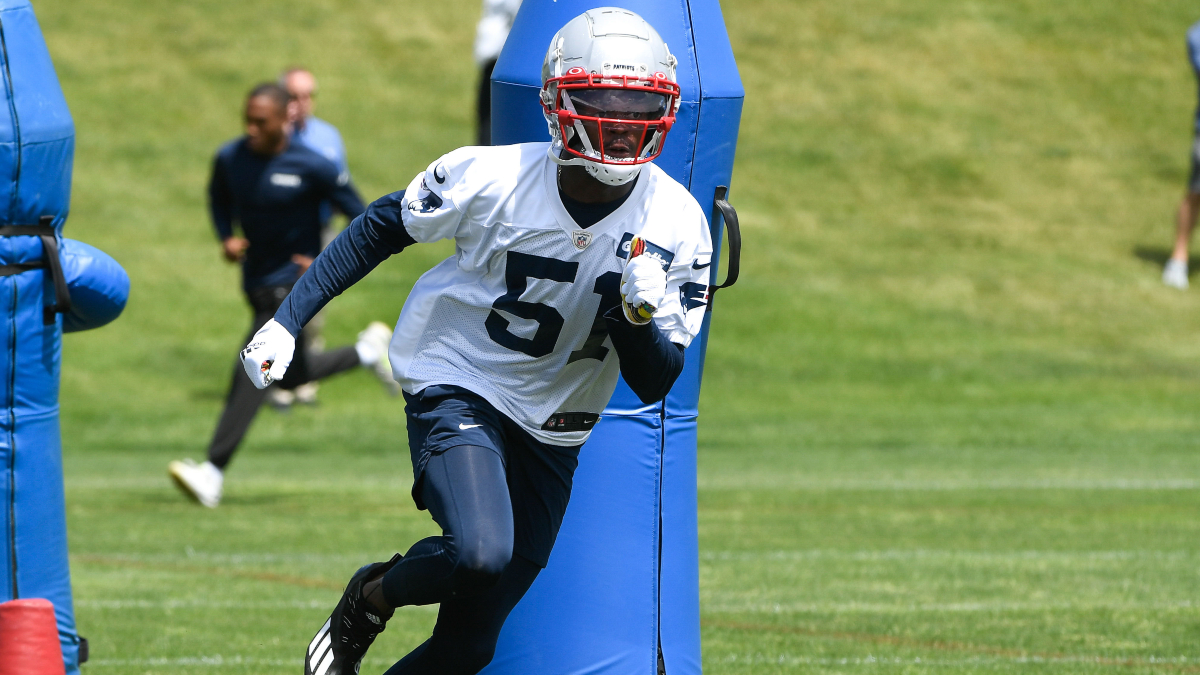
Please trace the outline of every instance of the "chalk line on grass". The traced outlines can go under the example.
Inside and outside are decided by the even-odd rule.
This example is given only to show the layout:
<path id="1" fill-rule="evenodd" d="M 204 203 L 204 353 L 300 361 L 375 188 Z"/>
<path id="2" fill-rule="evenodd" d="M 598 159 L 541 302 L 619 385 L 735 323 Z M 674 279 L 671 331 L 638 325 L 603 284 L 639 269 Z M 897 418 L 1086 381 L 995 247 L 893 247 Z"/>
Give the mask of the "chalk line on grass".
<path id="1" fill-rule="evenodd" d="M 1158 611 L 1200 609 L 1200 603 L 1189 600 L 1153 602 L 978 602 L 932 603 L 793 602 L 749 602 L 707 601 L 701 600 L 702 612 L 733 614 L 743 613 L 852 614 L 908 614 L 931 613 L 1010 613 L 1066 611 Z"/>
<path id="2" fill-rule="evenodd" d="M 365 560 L 374 559 L 382 554 L 375 552 L 349 553 L 311 553 L 305 552 L 283 553 L 233 552 L 204 552 L 188 547 L 182 551 L 176 552 L 144 553 L 122 552 L 105 552 L 95 551 L 79 555 L 84 558 L 88 556 L 99 557 L 107 561 L 127 560 L 131 562 L 202 562 L 214 564 L 237 565 L 255 565 L 279 563 L 286 563 L 310 565 L 315 564 L 349 564 L 356 568 Z"/>
<path id="3" fill-rule="evenodd" d="M 1131 479 L 1111 478 L 998 479 L 980 480 L 970 478 L 921 480 L 818 478 L 820 477 L 760 474 L 701 476 L 698 481 L 699 489 L 782 489 L 824 491 L 930 491 L 995 490 L 1065 490 L 1088 491 L 1176 491 L 1200 489 L 1200 479 L 1168 478 Z"/>
<path id="4" fill-rule="evenodd" d="M 950 549 L 891 549 L 869 550 L 809 549 L 784 549 L 760 551 L 702 551 L 699 558 L 704 562 L 786 561 L 824 559 L 867 562 L 891 560 L 909 561 L 916 560 L 988 562 L 1037 562 L 1058 561 L 1075 563 L 1080 562 L 1141 560 L 1176 561 L 1190 561 L 1200 557 L 1200 551 L 1135 549 L 1119 550 L 1065 551 L 1041 550 L 989 551 Z"/>
<path id="5" fill-rule="evenodd" d="M 1185 656 L 1173 657 L 1142 657 L 1128 661 L 1095 656 L 1054 656 L 972 657 L 956 659 L 882 656 L 868 655 L 864 657 L 816 657 L 787 653 L 773 654 L 751 653 L 726 655 L 712 660 L 725 664 L 768 665 L 853 666 L 874 666 L 905 665 L 943 667 L 1013 664 L 1089 664 L 1127 667 L 1131 665 L 1171 665 L 1182 666 L 1200 664 L 1200 659 Z"/>
<path id="6" fill-rule="evenodd" d="M 226 601 L 203 598 L 186 599 L 142 600 L 112 599 L 90 599 L 76 600 L 74 604 L 76 608 L 111 610 L 125 610 L 129 609 L 150 610 L 199 609 L 261 609 L 265 610 L 286 609 L 313 609 L 330 610 L 331 602 L 328 598 L 317 600 L 271 600 L 257 601 L 235 600 Z M 436 605 L 410 607 L 414 610 L 431 613 L 436 613 L 438 609 Z"/>
<path id="7" fill-rule="evenodd" d="M 126 659 L 114 658 L 95 658 L 87 660 L 86 667 L 151 667 L 155 666 L 194 667 L 222 667 L 242 665 L 251 666 L 266 666 L 303 668 L 303 658 L 281 659 L 262 658 L 240 655 L 208 655 L 173 657 L 151 657 Z M 384 657 L 368 655 L 362 661 L 363 665 L 391 666 L 395 660 Z"/>

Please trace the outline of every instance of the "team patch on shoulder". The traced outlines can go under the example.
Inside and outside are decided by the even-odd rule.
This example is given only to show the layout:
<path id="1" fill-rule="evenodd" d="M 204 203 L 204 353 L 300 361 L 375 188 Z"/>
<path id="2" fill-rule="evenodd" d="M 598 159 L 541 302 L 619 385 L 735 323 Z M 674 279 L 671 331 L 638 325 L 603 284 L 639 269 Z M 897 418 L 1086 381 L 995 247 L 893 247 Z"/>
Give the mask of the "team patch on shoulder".
<path id="1" fill-rule="evenodd" d="M 576 249 L 581 251 L 586 249 L 591 243 L 593 236 L 591 233 L 583 230 L 577 230 L 572 233 L 572 242 Z"/>
<path id="2" fill-rule="evenodd" d="M 407 208 L 411 211 L 418 213 L 431 213 L 442 207 L 444 203 L 442 199 L 432 192 L 424 189 L 424 184 L 422 184 L 422 188 L 418 193 L 419 197 L 421 192 L 428 192 L 425 196 L 412 200 L 407 204 Z"/>
<path id="3" fill-rule="evenodd" d="M 644 253 L 661 261 L 664 270 L 666 270 L 674 259 L 674 253 L 645 239 L 642 239 L 645 245 L 645 249 Z M 627 259 L 629 255 L 632 240 L 635 236 L 627 231 L 623 236 L 616 250 L 616 257 L 623 259 Z"/>

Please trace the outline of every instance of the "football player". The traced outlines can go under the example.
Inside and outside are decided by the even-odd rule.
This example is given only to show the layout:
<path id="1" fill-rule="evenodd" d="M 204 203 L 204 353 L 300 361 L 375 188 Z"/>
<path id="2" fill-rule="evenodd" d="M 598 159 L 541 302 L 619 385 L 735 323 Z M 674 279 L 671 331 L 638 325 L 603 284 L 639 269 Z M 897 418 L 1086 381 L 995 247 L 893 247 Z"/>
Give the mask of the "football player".
<path id="1" fill-rule="evenodd" d="M 390 255 L 416 243 L 454 238 L 456 253 L 420 277 L 404 304 L 390 347 L 391 365 L 404 393 L 417 506 L 429 511 L 444 533 L 415 543 L 404 555 L 362 567 L 352 576 L 335 610 L 306 648 L 306 675 L 350 675 L 396 607 L 441 603 L 433 636 L 389 669 L 388 675 L 477 673 L 491 660 L 502 623 L 548 561 L 569 497 L 579 452 L 613 392 L 619 373 L 646 404 L 664 398 L 684 366 L 684 350 L 701 329 L 711 244 L 705 214 L 687 190 L 651 162 L 661 151 L 679 105 L 675 58 L 651 25 L 630 11 L 600 7 L 573 19 L 554 36 L 543 64 L 541 100 L 552 141 L 496 147 L 466 147 L 440 157 L 403 190 L 377 200 L 318 257 L 275 315 L 243 351 L 245 370 L 259 388 L 284 376 L 302 326 L 325 304 Z"/>

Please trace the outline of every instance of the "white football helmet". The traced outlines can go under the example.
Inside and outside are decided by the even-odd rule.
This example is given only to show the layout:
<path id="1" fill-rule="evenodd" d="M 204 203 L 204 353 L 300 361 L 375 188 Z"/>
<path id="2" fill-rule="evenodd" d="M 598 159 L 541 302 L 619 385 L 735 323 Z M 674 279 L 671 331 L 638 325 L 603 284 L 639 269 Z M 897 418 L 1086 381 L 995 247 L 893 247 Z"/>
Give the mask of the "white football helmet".
<path id="1" fill-rule="evenodd" d="M 639 15 L 624 9 L 605 7 L 590 10 L 570 21 L 554 35 L 543 64 L 541 102 L 552 139 L 549 157 L 560 165 L 583 165 L 590 175 L 608 185 L 623 185 L 636 178 L 642 165 L 661 154 L 666 135 L 674 122 L 680 103 L 680 87 L 675 81 L 677 61 L 656 31 Z"/>

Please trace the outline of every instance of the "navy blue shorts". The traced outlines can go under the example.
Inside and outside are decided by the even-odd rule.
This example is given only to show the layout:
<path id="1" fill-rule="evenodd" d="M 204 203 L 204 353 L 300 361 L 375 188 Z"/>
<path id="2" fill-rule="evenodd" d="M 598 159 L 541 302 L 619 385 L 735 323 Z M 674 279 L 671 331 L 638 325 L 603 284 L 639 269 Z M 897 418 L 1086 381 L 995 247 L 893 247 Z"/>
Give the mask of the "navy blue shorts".
<path id="1" fill-rule="evenodd" d="M 498 454 L 503 465 L 513 512 L 514 536 L 514 553 L 544 568 L 560 528 L 569 499 L 580 446 L 556 446 L 540 442 L 481 397 L 464 388 L 448 385 L 431 385 L 414 396 L 405 392 L 407 424 L 414 477 L 412 496 L 419 509 L 426 509 L 420 496 L 425 467 L 430 457 L 462 444 L 489 448 Z"/>

